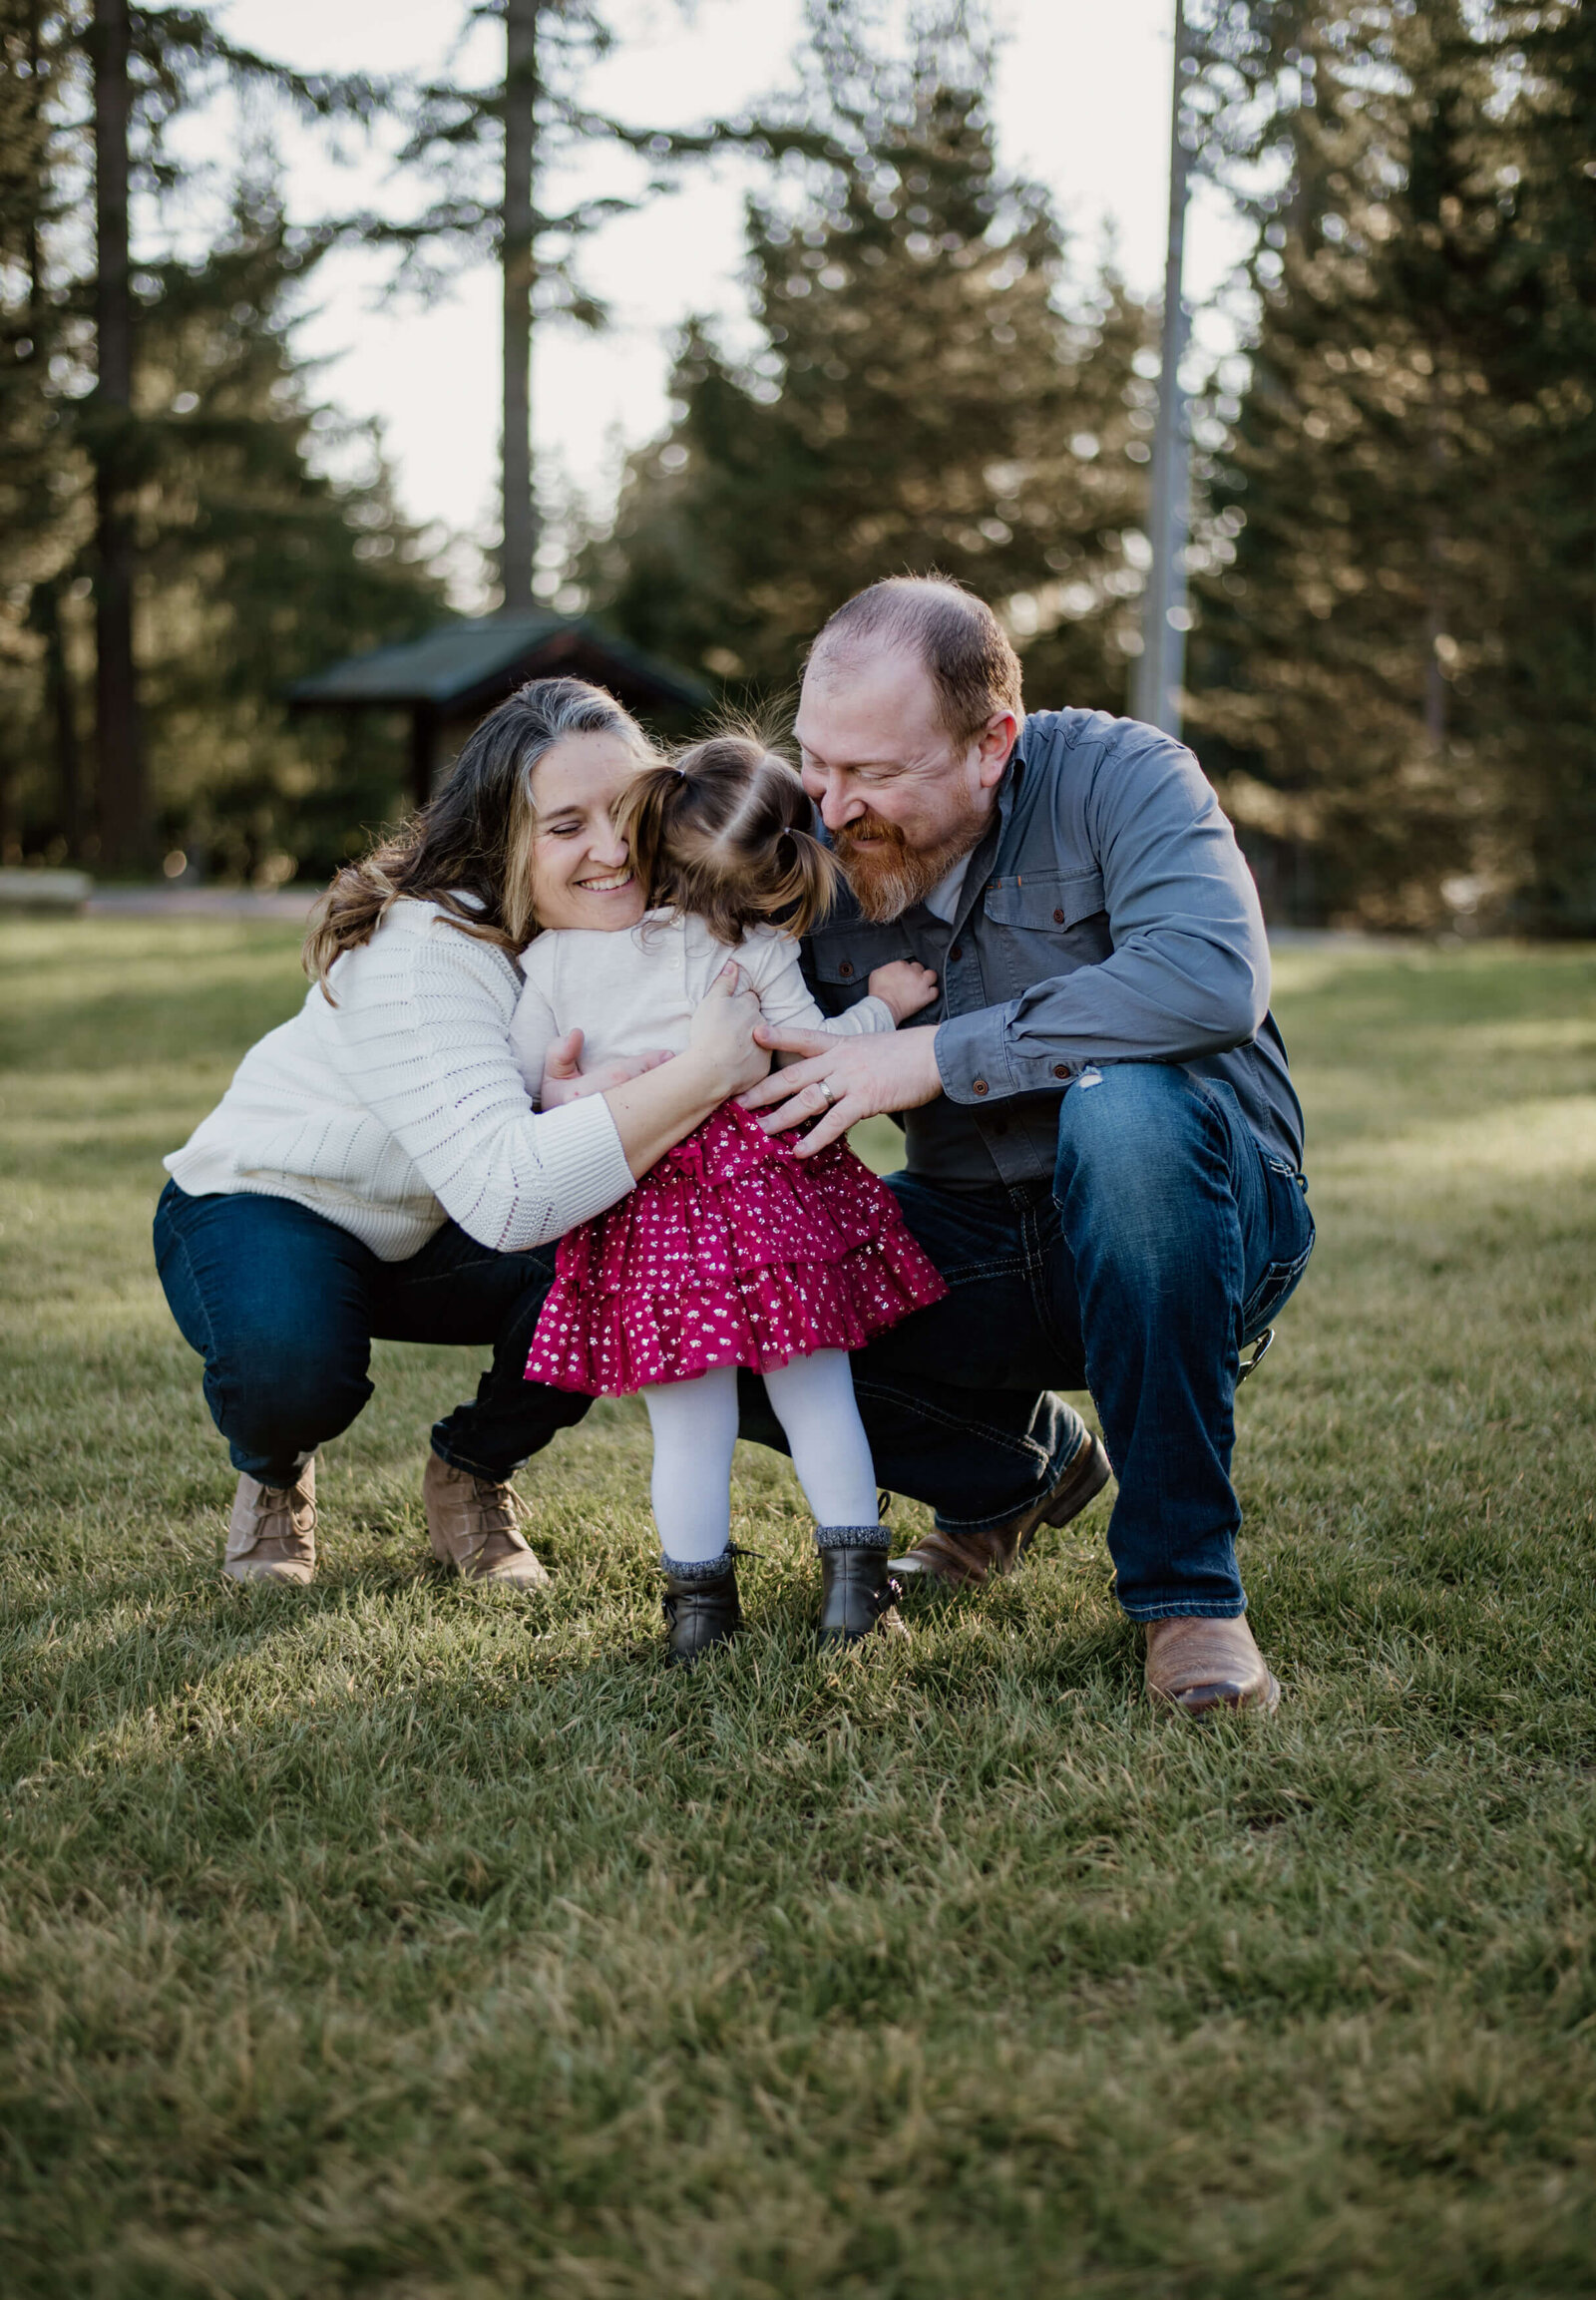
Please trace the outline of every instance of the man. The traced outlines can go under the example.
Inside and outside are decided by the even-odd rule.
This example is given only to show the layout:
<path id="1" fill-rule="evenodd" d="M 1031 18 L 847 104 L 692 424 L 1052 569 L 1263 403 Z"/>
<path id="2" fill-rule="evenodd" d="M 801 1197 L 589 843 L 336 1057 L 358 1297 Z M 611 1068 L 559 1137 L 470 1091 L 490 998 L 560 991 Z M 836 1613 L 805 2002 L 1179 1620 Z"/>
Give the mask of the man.
<path id="1" fill-rule="evenodd" d="M 909 1225 L 944 1272 L 951 1294 L 856 1356 L 856 1381 L 884 1483 L 923 1494 L 926 1422 L 967 1416 L 991 1439 L 1030 1448 L 1028 1501 L 984 1511 L 994 1469 L 990 1443 L 980 1466 L 987 1493 L 961 1487 L 957 1433 L 934 1466 L 938 1524 L 895 1568 L 960 1586 L 1012 1569 L 1036 1526 L 1070 1518 L 1108 1476 L 1107 1459 L 1054 1389 L 1090 1389 L 1120 1483 L 1108 1533 L 1120 1604 L 1145 1630 L 1148 1689 L 1189 1711 L 1277 1704 L 1280 1692 L 1252 1637 L 1234 1551 L 1241 1513 L 1229 1475 L 1240 1357 L 1300 1281 L 1314 1238 L 1301 1175 L 1302 1116 L 1268 1004 L 1268 947 L 1253 883 L 1215 797 L 1188 750 L 1151 727 L 1079 709 L 1023 717 L 1018 660 L 991 609 L 951 581 L 903 577 L 868 588 L 834 614 L 810 651 L 796 724 L 804 774 L 851 892 L 813 938 L 808 958 L 819 1002 L 834 1013 L 864 994 L 871 968 L 910 956 L 940 973 L 942 1001 L 893 1037 L 837 1039 L 794 1031 L 761 1033 L 790 1063 L 745 1098 L 774 1129 L 816 1119 L 799 1152 L 811 1154 L 869 1116 L 902 1116 L 908 1156 L 895 1186 Z M 770 1436 L 750 1395 L 744 1432 Z"/>

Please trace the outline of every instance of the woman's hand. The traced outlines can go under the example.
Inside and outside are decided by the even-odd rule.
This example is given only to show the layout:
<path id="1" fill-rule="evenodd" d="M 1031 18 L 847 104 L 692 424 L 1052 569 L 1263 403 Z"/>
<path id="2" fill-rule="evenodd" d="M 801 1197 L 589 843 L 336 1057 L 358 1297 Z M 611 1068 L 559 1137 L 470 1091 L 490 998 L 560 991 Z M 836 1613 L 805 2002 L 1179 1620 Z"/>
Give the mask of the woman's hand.
<path id="1" fill-rule="evenodd" d="M 609 1090 L 604 1097 L 632 1175 L 638 1178 L 725 1102 L 763 1079 L 769 1067 L 769 1054 L 753 1038 L 761 1011 L 757 995 L 741 988 L 741 974 L 730 962 L 710 986 L 691 1019 L 687 1049 L 654 1069 L 652 1075 Z"/>
<path id="2" fill-rule="evenodd" d="M 547 1054 L 538 1106 L 545 1112 L 574 1101 L 623 1085 L 672 1058 L 667 1049 L 649 1050 L 638 1056 L 613 1060 L 583 1073 L 580 1067 L 584 1038 L 583 1030 L 575 1028 L 554 1042 Z"/>
<path id="3" fill-rule="evenodd" d="M 722 1082 L 719 1099 L 730 1099 L 764 1078 L 770 1066 L 770 1054 L 754 1041 L 753 1031 L 762 1018 L 757 994 L 742 987 L 742 975 L 735 963 L 728 963 L 709 987 L 693 1015 L 689 1030 L 689 1056 Z"/>

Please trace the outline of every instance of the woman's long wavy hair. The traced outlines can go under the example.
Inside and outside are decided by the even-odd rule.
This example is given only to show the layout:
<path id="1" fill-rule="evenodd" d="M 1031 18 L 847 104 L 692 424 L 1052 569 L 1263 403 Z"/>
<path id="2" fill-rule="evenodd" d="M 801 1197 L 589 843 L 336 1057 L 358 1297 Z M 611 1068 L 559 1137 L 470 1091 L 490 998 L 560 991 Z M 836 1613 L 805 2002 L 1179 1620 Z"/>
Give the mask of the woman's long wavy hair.
<path id="1" fill-rule="evenodd" d="M 731 731 L 710 737 L 674 754 L 668 762 L 642 768 L 626 788 L 616 812 L 616 828 L 625 839 L 647 909 L 666 908 L 704 920 L 719 943 L 732 948 L 753 925 L 768 924 L 800 937 L 826 912 L 835 896 L 841 875 L 829 852 L 812 832 L 813 811 L 796 769 L 754 733 Z"/>
<path id="2" fill-rule="evenodd" d="M 532 780 L 540 760 L 566 736 L 595 733 L 614 735 L 634 751 L 641 768 L 659 756 L 631 715 L 607 691 L 574 677 L 553 677 L 529 682 L 488 715 L 468 738 L 448 779 L 432 800 L 358 861 L 341 870 L 315 910 L 302 952 L 306 970 L 330 998 L 327 976 L 338 957 L 369 942 L 392 903 L 408 898 L 431 901 L 463 932 L 517 956 L 537 932 L 533 906 L 533 854 L 538 820 Z"/>

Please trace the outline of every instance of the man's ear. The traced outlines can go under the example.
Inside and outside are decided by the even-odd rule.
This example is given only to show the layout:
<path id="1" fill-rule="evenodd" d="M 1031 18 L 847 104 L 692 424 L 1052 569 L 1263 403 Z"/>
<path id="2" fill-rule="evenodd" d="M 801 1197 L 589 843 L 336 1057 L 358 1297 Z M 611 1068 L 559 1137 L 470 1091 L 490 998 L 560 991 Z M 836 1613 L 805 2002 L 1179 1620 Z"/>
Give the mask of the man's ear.
<path id="1" fill-rule="evenodd" d="M 1000 781 L 1017 737 L 1018 720 L 1012 711 L 1004 710 L 994 714 L 977 739 L 979 759 L 979 780 L 983 788 L 992 789 Z"/>

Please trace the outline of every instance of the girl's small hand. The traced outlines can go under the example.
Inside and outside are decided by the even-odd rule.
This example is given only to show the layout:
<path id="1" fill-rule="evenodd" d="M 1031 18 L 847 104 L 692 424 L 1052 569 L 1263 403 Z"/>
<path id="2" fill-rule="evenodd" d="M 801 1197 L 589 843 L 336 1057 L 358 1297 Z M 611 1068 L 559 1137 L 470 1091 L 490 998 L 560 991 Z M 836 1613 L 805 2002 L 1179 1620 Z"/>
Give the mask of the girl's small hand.
<path id="1" fill-rule="evenodd" d="M 569 1103 L 624 1084 L 672 1058 L 667 1049 L 649 1050 L 636 1057 L 617 1059 L 583 1073 L 580 1066 L 585 1033 L 576 1027 L 557 1040 L 548 1050 L 540 1094 L 540 1108 L 546 1112 Z"/>
<path id="2" fill-rule="evenodd" d="M 873 970 L 868 977 L 868 992 L 888 1006 L 899 1024 L 936 1001 L 939 989 L 939 976 L 932 970 L 911 958 L 890 962 Z"/>
<path id="3" fill-rule="evenodd" d="M 720 1099 L 730 1099 L 765 1077 L 770 1065 L 769 1053 L 754 1042 L 753 1031 L 762 1018 L 758 995 L 741 987 L 743 977 L 735 963 L 728 963 L 709 987 L 693 1015 L 689 1030 L 689 1053 L 711 1067 L 720 1081 Z"/>

